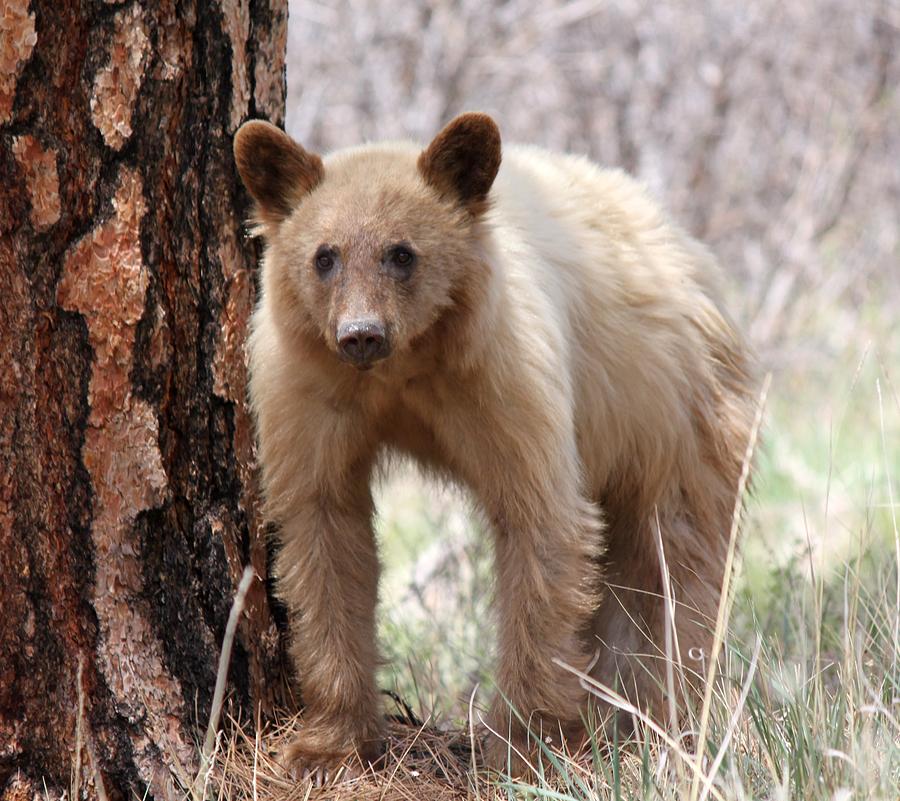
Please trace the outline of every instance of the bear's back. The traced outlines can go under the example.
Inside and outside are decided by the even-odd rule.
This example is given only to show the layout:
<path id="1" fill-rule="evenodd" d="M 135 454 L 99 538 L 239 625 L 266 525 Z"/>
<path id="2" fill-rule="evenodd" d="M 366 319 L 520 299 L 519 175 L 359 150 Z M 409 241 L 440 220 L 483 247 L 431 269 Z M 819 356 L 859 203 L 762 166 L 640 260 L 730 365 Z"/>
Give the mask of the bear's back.
<path id="1" fill-rule="evenodd" d="M 619 170 L 602 169 L 584 157 L 552 153 L 538 147 L 506 147 L 503 164 L 492 191 L 491 234 L 500 253 L 495 269 L 518 305 L 519 327 L 534 336 L 555 337 L 556 362 L 570 377 L 580 442 L 593 444 L 581 449 L 586 471 L 595 487 L 606 487 L 610 476 L 641 472 L 635 483 L 664 486 L 678 463 L 699 458 L 694 430 L 696 409 L 714 396 L 745 381 L 744 347 L 721 302 L 718 265 L 706 248 L 675 225 L 639 182 Z M 734 356 L 739 363 L 729 365 L 722 355 Z"/>

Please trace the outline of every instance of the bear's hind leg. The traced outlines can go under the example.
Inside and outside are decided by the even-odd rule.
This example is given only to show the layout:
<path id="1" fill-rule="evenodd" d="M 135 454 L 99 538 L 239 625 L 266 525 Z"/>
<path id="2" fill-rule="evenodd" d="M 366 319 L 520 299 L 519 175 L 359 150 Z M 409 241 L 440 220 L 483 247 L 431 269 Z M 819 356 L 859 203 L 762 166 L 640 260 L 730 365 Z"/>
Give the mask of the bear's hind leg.
<path id="1" fill-rule="evenodd" d="M 604 558 L 604 593 L 591 630 L 600 655 L 590 674 L 601 684 L 617 692 L 660 725 L 670 726 L 672 709 L 676 714 L 675 725 L 680 728 L 685 722 L 686 704 L 695 704 L 701 695 L 713 633 L 722 573 L 723 556 L 721 542 L 701 542 L 690 522 L 678 511 L 668 515 L 664 511 L 637 524 L 625 517 L 610 517 L 607 552 Z M 659 544 L 661 537 L 670 590 L 665 591 Z M 601 704 L 602 713 L 615 711 L 616 705 Z"/>

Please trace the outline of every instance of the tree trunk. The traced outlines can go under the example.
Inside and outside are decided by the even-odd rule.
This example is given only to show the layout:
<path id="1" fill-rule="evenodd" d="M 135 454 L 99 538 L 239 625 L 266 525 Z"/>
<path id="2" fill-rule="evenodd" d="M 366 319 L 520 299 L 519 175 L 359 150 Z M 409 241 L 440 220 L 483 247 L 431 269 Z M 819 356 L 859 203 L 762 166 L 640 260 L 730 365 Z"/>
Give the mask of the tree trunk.
<path id="1" fill-rule="evenodd" d="M 267 553 L 255 479 L 252 429 L 244 397 L 245 369 L 242 347 L 254 293 L 255 246 L 240 234 L 248 199 L 239 187 L 231 156 L 231 135 L 247 116 L 283 121 L 287 0 L 72 2 L 0 0 L 0 745 L 0 793 L 5 801 L 66 793 L 111 799 L 180 797 L 179 782 L 193 775 L 215 681 L 216 663 L 231 601 L 244 564 L 252 564 L 259 578 L 252 586 L 231 665 L 232 703 L 252 713 L 288 701 L 280 637 L 267 591 Z"/>

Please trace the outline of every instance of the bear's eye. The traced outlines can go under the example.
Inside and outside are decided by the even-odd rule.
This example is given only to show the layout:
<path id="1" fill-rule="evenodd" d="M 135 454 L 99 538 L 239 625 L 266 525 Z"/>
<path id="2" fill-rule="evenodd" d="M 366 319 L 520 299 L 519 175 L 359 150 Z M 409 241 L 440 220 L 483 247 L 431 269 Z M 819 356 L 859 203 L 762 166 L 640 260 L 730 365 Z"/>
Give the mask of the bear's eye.
<path id="1" fill-rule="evenodd" d="M 322 274 L 329 272 L 334 267 L 334 255 L 329 249 L 320 249 L 317 253 L 315 259 L 315 265 L 318 272 Z"/>
<path id="2" fill-rule="evenodd" d="M 406 276 L 411 272 L 415 264 L 416 258 L 415 254 L 408 246 L 402 245 L 398 245 L 389 250 L 386 261 L 399 270 Z"/>
<path id="3" fill-rule="evenodd" d="M 408 266 L 413 260 L 413 256 L 409 251 L 404 248 L 400 248 L 393 254 L 393 259 L 396 264 L 400 266 Z"/>

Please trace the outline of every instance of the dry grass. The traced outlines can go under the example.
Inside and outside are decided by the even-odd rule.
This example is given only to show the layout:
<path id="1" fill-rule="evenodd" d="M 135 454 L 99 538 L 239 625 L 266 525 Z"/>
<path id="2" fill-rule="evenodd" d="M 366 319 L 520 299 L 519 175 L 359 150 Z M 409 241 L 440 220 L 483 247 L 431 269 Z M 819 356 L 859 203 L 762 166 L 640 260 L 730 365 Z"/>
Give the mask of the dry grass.
<path id="1" fill-rule="evenodd" d="M 232 801 L 297 801 L 308 798 L 369 801 L 399 799 L 432 799 L 439 801 L 469 797 L 471 754 L 471 744 L 468 736 L 463 730 L 441 731 L 433 726 L 396 722 L 389 723 L 386 753 L 382 770 L 367 770 L 359 777 L 347 781 L 338 773 L 334 784 L 318 790 L 288 777 L 277 759 L 281 749 L 291 740 L 301 723 L 297 716 L 279 724 L 262 726 L 256 735 L 234 720 L 229 721 L 227 740 L 218 751 L 212 776 L 218 787 L 218 797 Z"/>
<path id="2" fill-rule="evenodd" d="M 766 642 L 758 631 L 751 654 L 730 634 L 724 645 L 720 674 L 705 706 L 708 737 L 699 743 L 700 709 L 683 731 L 673 731 L 644 720 L 632 737 L 620 741 L 612 727 L 605 738 L 591 737 L 578 753 L 564 753 L 541 744 L 529 776 L 516 781 L 482 770 L 479 741 L 465 728 L 441 729 L 430 723 L 392 721 L 388 726 L 386 755 L 380 769 L 346 781 L 339 773 L 334 783 L 319 790 L 288 777 L 277 758 L 302 722 L 297 716 L 276 724 L 249 727 L 231 718 L 216 743 L 206 798 L 221 801 L 295 801 L 299 799 L 473 799 L 487 801 L 537 798 L 558 801 L 614 801 L 637 799 L 668 801 L 742 801 L 746 799 L 849 801 L 854 798 L 896 801 L 900 778 L 900 685 L 897 660 L 896 564 L 875 585 L 864 583 L 861 562 L 848 566 L 836 584 L 814 588 L 814 613 L 797 623 L 814 633 L 802 658 L 784 651 L 778 637 Z M 585 677 L 586 688 L 640 717 L 627 703 Z M 830 595 L 838 595 L 842 604 L 838 619 L 830 622 L 821 616 Z"/>
<path id="3" fill-rule="evenodd" d="M 319 789 L 288 777 L 277 756 L 303 724 L 300 715 L 276 724 L 262 724 L 254 735 L 250 728 L 230 718 L 214 756 L 209 798 L 223 801 L 299 801 L 307 799 L 368 801 L 476 799 L 483 801 L 535 796 L 563 799 L 572 798 L 573 787 L 583 791 L 576 798 L 608 798 L 617 782 L 639 786 L 643 760 L 650 741 L 643 746 L 636 741 L 601 745 L 596 737 L 590 738 L 575 752 L 562 751 L 542 744 L 537 755 L 530 759 L 532 775 L 515 779 L 487 772 L 481 764 L 481 734 L 473 738 L 471 728 L 440 728 L 431 724 L 392 720 L 387 727 L 385 757 L 377 770 L 367 769 L 357 778 L 347 779 L 339 772 L 330 784 Z M 668 752 L 673 740 L 651 734 L 655 756 Z M 671 767 L 665 755 L 657 763 L 665 774 Z M 615 764 L 615 777 L 597 766 Z M 675 746 L 684 761 L 689 754 Z M 679 765 L 679 775 L 687 761 Z"/>

